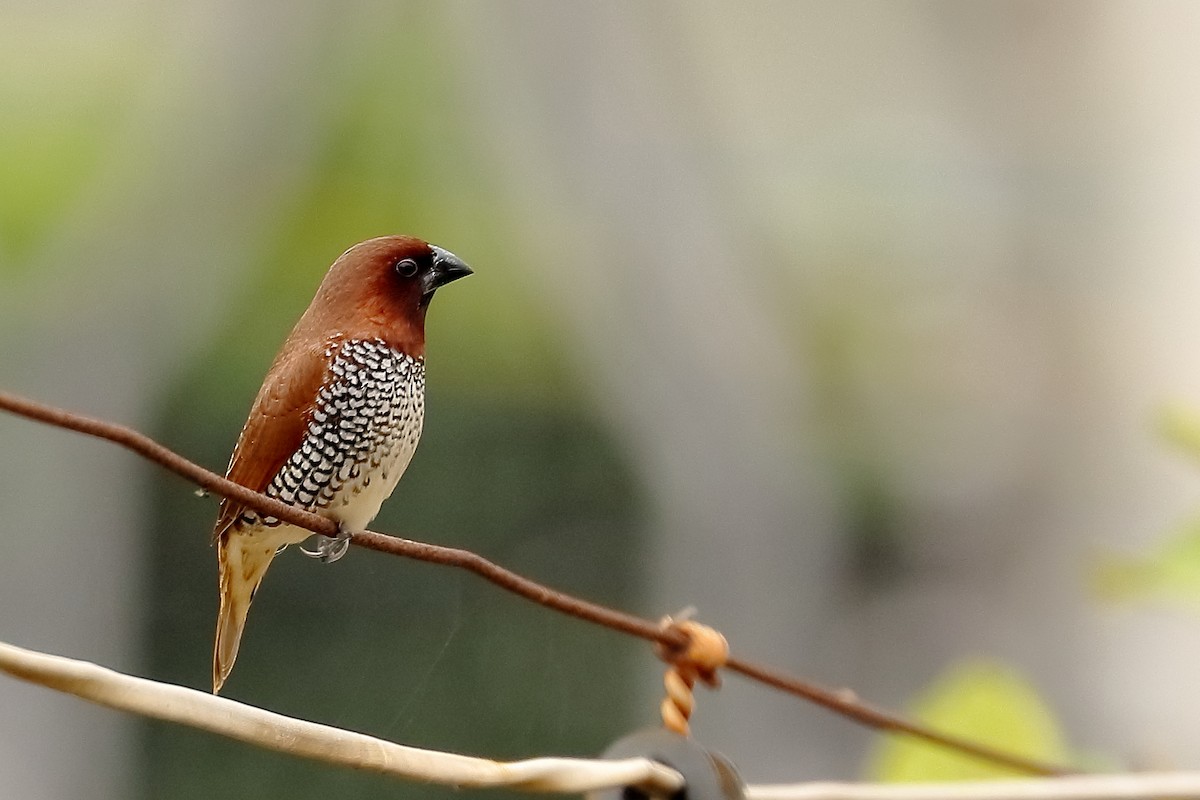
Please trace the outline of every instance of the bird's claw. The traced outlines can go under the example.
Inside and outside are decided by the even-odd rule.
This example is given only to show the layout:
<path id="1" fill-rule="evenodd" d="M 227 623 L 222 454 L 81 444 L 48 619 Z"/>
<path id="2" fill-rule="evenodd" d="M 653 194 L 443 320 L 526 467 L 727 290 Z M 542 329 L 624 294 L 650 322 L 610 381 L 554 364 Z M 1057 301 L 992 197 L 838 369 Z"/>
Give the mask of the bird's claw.
<path id="1" fill-rule="evenodd" d="M 301 552 L 308 557 L 317 559 L 324 563 L 332 563 L 342 558 L 346 553 L 350 545 L 351 537 L 350 532 L 339 528 L 336 538 L 318 534 L 316 536 L 316 544 L 313 550 L 301 548 Z"/>

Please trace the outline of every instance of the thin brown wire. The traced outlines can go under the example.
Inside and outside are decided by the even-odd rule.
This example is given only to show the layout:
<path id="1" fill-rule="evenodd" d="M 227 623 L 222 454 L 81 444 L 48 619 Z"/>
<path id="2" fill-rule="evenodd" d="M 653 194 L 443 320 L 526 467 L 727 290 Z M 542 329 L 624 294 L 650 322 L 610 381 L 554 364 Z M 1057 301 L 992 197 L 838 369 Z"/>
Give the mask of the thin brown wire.
<path id="1" fill-rule="evenodd" d="M 686 649 L 689 637 L 676 627 L 664 628 L 652 621 L 568 595 L 514 573 L 473 552 L 366 531 L 351 532 L 351 543 L 376 551 L 467 570 L 507 590 L 539 604 L 587 621 L 675 649 Z M 116 443 L 209 491 L 230 498 L 258 512 L 327 536 L 336 536 L 338 527 L 331 520 L 253 491 L 197 465 L 141 433 L 126 426 L 53 407 L 0 390 L 0 409 L 31 419 Z M 807 700 L 868 727 L 907 735 L 1027 774 L 1050 776 L 1073 774 L 1074 770 L 1007 753 L 982 744 L 938 732 L 862 702 L 851 690 L 831 690 L 760 664 L 730 656 L 724 666 L 749 678 Z"/>

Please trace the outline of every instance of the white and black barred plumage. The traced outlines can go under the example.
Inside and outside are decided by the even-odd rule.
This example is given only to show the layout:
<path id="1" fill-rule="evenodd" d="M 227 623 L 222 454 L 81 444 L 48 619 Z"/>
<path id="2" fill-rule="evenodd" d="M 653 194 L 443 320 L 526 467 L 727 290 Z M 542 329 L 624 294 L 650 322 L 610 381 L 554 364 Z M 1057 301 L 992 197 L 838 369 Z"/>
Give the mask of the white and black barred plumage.
<path id="1" fill-rule="evenodd" d="M 347 528 L 364 527 L 390 492 L 414 453 L 423 425 L 425 380 L 424 361 L 392 349 L 384 341 L 334 338 L 325 351 L 331 367 L 320 389 L 302 442 L 267 486 L 265 494 L 308 510 L 330 509 Z M 254 511 L 245 511 L 239 521 L 246 526 L 261 522 Z M 280 524 L 274 517 L 264 517 L 260 524 L 273 527 Z"/>

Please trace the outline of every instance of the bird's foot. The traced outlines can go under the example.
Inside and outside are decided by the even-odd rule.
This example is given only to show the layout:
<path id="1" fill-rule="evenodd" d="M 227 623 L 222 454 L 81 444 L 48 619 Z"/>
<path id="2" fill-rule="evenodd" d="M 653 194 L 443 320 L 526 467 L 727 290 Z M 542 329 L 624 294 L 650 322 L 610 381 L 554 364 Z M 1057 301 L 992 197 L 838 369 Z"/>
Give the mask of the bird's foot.
<path id="1" fill-rule="evenodd" d="M 350 545 L 351 535 L 349 531 L 342 528 L 339 524 L 337 537 L 330 537 L 320 534 L 316 534 L 316 547 L 312 550 L 301 548 L 301 552 L 308 557 L 318 559 L 324 563 L 333 563 L 345 555 Z"/>

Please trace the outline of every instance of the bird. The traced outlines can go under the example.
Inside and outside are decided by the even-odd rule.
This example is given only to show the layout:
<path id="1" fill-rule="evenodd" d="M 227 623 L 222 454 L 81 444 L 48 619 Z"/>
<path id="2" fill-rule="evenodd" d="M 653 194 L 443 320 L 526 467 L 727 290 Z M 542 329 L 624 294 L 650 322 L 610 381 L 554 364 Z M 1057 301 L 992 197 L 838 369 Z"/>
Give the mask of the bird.
<path id="1" fill-rule="evenodd" d="M 470 267 L 449 251 L 411 236 L 382 236 L 349 247 L 328 269 L 313 299 L 284 342 L 267 373 L 233 451 L 226 474 L 229 480 L 292 505 L 327 517 L 338 524 L 338 537 L 318 536 L 316 550 L 301 552 L 327 562 L 338 560 L 348 548 L 350 531 L 366 528 L 392 492 L 415 451 L 423 426 L 425 383 L 425 316 L 436 289 L 473 273 Z M 313 533 L 224 498 L 212 534 L 218 557 L 219 607 L 213 656 L 212 693 L 219 694 L 234 665 L 250 605 L 275 555 L 289 545 L 301 543 Z"/>

